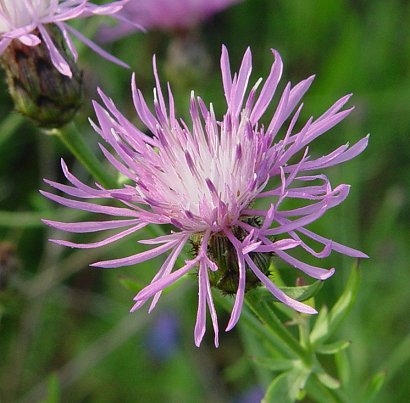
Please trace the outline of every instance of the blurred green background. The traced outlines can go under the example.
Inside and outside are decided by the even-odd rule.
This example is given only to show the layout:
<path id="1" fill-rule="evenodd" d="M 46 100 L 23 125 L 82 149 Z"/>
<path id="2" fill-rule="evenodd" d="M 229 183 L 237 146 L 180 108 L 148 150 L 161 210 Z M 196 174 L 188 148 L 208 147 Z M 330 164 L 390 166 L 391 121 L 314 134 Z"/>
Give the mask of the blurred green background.
<path id="1" fill-rule="evenodd" d="M 208 103 L 213 101 L 218 117 L 224 112 L 219 65 L 221 43 L 227 44 L 231 57 L 231 67 L 236 69 L 246 47 L 251 46 L 254 64 L 253 82 L 267 75 L 273 60 L 269 48 L 275 48 L 281 53 L 285 66 L 282 89 L 288 79 L 295 83 L 314 73 L 317 78 L 304 99 L 303 119 L 318 115 L 344 94 L 353 92 L 356 109 L 346 120 L 311 147 L 311 152 L 318 155 L 349 141 L 353 143 L 370 132 L 370 146 L 361 156 L 341 166 L 326 170 L 334 184 L 349 183 L 353 185 L 348 200 L 313 226 L 320 234 L 365 251 L 371 258 L 361 263 L 361 288 L 355 307 L 337 335 L 353 341 L 348 353 L 354 370 L 348 381 L 350 401 L 357 402 L 356 393 L 376 371 L 386 371 L 386 381 L 376 402 L 406 402 L 410 393 L 410 295 L 409 291 L 410 185 L 410 2 L 402 0 L 246 0 L 214 16 L 184 39 L 170 33 L 152 32 L 134 34 L 104 47 L 130 65 L 148 99 L 152 98 L 152 54 L 156 52 L 162 79 L 171 81 L 180 116 L 186 116 L 191 88 Z M 144 284 L 151 280 L 161 259 L 134 267 L 106 271 L 88 268 L 88 264 L 101 258 L 120 257 L 136 249 L 135 237 L 101 250 L 71 250 L 49 243 L 46 239 L 63 236 L 39 223 L 40 217 L 79 220 L 80 213 L 57 207 L 40 196 L 37 190 L 47 188 L 41 178 L 63 180 L 58 160 L 63 156 L 75 174 L 91 184 L 92 180 L 61 144 L 15 114 L 4 82 L 0 89 L 0 269 L 6 279 L 0 292 L 0 402 L 102 402 L 256 402 L 260 393 L 260 384 L 240 341 L 240 327 L 222 336 L 219 349 L 214 349 L 210 332 L 199 350 L 194 346 L 192 334 L 195 319 L 197 290 L 194 281 L 188 280 L 177 290 L 163 296 L 155 312 L 148 316 L 145 310 L 129 315 L 133 292 L 125 287 L 127 277 L 138 278 Z M 84 69 L 87 91 L 85 103 L 75 120 L 86 141 L 98 154 L 97 137 L 86 120 L 93 115 L 89 99 L 97 99 L 96 87 L 100 86 L 129 118 L 135 119 L 130 94 L 130 72 L 105 61 L 82 47 L 79 65 Z M 326 282 L 318 297 L 318 303 L 332 305 L 343 288 L 353 260 L 333 253 L 323 265 L 337 267 L 336 274 Z M 83 32 L 96 31 L 91 19 L 77 24 Z M 219 308 L 221 325 L 228 319 Z"/>

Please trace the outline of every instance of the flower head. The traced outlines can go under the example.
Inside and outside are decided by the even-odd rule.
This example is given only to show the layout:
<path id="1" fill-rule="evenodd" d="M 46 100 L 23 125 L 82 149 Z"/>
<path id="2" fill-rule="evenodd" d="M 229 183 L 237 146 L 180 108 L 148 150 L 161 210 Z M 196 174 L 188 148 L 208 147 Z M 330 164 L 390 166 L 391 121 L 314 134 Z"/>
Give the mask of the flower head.
<path id="1" fill-rule="evenodd" d="M 222 80 L 228 110 L 219 121 L 211 104 L 208 108 L 203 101 L 192 92 L 190 102 L 190 125 L 176 117 L 172 93 L 168 84 L 168 103 L 161 89 L 154 58 L 154 72 L 156 83 L 154 91 L 154 110 L 150 111 L 134 79 L 132 86 L 133 100 L 138 117 L 152 135 L 147 135 L 131 124 L 117 109 L 113 101 L 100 91 L 103 106 L 95 101 L 94 106 L 98 122 L 94 128 L 115 153 L 101 145 L 102 151 L 111 164 L 133 184 L 116 189 L 92 188 L 81 182 L 62 164 L 69 186 L 47 181 L 53 187 L 75 199 L 42 192 L 57 203 L 73 208 L 123 218 L 104 221 L 73 223 L 45 221 L 49 225 L 61 230 L 80 233 L 122 228 L 128 228 L 97 243 L 85 244 L 54 240 L 58 244 L 81 248 L 101 247 L 133 233 L 150 224 L 173 225 L 173 230 L 168 234 L 139 242 L 155 247 L 127 257 L 94 263 L 96 267 L 112 268 L 137 264 L 170 251 L 164 263 L 150 284 L 135 296 L 134 312 L 152 297 L 151 309 L 155 306 L 163 289 L 191 271 L 198 270 L 199 300 L 194 342 L 199 345 L 205 332 L 206 306 L 209 308 L 215 333 L 215 343 L 218 344 L 218 325 L 211 293 L 211 278 L 225 267 L 223 260 L 212 252 L 212 245 L 222 246 L 235 262 L 235 301 L 227 331 L 238 322 L 248 279 L 251 275 L 280 301 L 298 311 L 305 313 L 317 313 L 314 309 L 285 295 L 268 277 L 262 260 L 255 257 L 263 254 L 275 256 L 316 279 L 326 279 L 335 272 L 306 264 L 289 254 L 289 250 L 298 247 L 319 259 L 328 256 L 332 250 L 354 257 L 367 257 L 363 253 L 320 236 L 305 227 L 342 202 L 348 196 L 349 186 L 344 184 L 332 187 L 327 177 L 317 171 L 346 161 L 360 154 L 367 146 L 367 136 L 352 146 L 342 145 L 327 155 L 317 158 L 310 158 L 308 145 L 346 117 L 352 109 L 341 110 L 351 96 L 344 96 L 317 119 L 310 118 L 301 129 L 294 129 L 303 105 L 296 107 L 314 79 L 310 77 L 292 87 L 290 83 L 285 87 L 273 116 L 266 127 L 258 123 L 271 102 L 282 75 L 282 61 L 278 52 L 272 51 L 275 59 L 268 77 L 260 90 L 261 79 L 246 93 L 252 67 L 250 49 L 245 52 L 238 74 L 231 75 L 227 49 L 223 47 L 221 60 Z M 195 256 L 174 271 L 177 258 L 189 241 L 195 246 Z M 123 207 L 104 205 L 78 200 L 83 198 L 106 199 L 123 203 Z M 292 209 L 283 209 L 284 199 L 302 199 L 302 206 Z M 253 208 L 253 201 L 266 198 L 271 204 L 266 210 Z M 323 245 L 322 251 L 315 251 L 300 236 Z M 293 113 L 290 123 L 284 130 L 283 125 Z"/>
<path id="2" fill-rule="evenodd" d="M 65 22 L 69 20 L 97 15 L 113 15 L 123 8 L 124 1 L 118 1 L 105 5 L 96 5 L 86 0 L 0 0 L 0 56 L 15 39 L 27 47 L 37 46 L 42 43 L 47 47 L 52 63 L 61 74 L 71 77 L 72 73 L 69 65 L 54 42 L 53 38 L 48 28 L 49 23 L 56 25 L 61 32 L 65 42 L 74 59 L 77 60 L 77 52 L 71 40 L 70 33 L 103 57 L 117 64 L 127 67 L 122 61 L 109 54 L 84 36 L 78 31 Z"/>
<path id="3" fill-rule="evenodd" d="M 149 30 L 163 30 L 167 31 L 178 30 L 184 30 L 192 27 L 200 23 L 214 14 L 240 1 L 241 0 L 130 0 L 119 14 L 132 21 L 139 21 L 143 27 Z M 103 29 L 103 37 L 108 40 L 126 35 L 134 31 L 133 27 L 128 24 L 119 24 L 117 27 Z"/>

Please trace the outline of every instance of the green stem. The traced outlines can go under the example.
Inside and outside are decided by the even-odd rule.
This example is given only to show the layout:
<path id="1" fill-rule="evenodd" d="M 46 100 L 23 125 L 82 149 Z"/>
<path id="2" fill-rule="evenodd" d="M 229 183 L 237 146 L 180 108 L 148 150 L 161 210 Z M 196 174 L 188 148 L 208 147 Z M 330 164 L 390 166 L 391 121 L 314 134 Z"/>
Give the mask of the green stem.
<path id="1" fill-rule="evenodd" d="M 259 301 L 255 296 L 247 295 L 245 300 L 250 308 L 259 318 L 262 322 L 266 324 L 271 331 L 278 338 L 308 367 L 310 368 L 312 364 L 311 354 L 303 348 L 292 334 L 287 330 L 283 324 L 275 314 L 270 306 L 264 302 Z"/>
<path id="2" fill-rule="evenodd" d="M 241 323 L 246 326 L 246 331 L 250 330 L 262 340 L 266 340 L 279 352 L 285 357 L 294 357 L 292 350 L 279 339 L 276 335 L 271 332 L 264 326 L 260 322 L 256 317 L 251 311 L 247 309 L 243 309 L 241 313 Z M 213 297 L 216 302 L 229 313 L 231 313 L 233 307 L 233 303 L 231 299 L 226 296 L 224 296 L 219 292 L 215 291 L 213 294 Z"/>
<path id="3" fill-rule="evenodd" d="M 7 116 L 0 124 L 0 146 L 2 146 L 14 133 L 19 126 L 24 120 L 23 116 L 15 112 L 10 112 Z"/>
<path id="4" fill-rule="evenodd" d="M 300 317 L 298 321 L 300 345 L 303 346 L 305 350 L 311 352 L 312 350 L 309 337 L 310 333 L 309 326 L 309 321 L 308 319 L 304 317 Z"/>
<path id="5" fill-rule="evenodd" d="M 0 227 L 9 228 L 34 228 L 43 226 L 42 221 L 41 223 L 41 218 L 43 218 L 43 214 L 39 213 L 19 211 L 15 212 L 11 211 L 0 211 Z"/>
<path id="6" fill-rule="evenodd" d="M 308 381 L 306 389 L 309 395 L 313 397 L 317 403 L 347 403 L 345 399 L 335 390 L 327 388 L 318 380 L 316 376 L 311 376 Z"/>
<path id="7" fill-rule="evenodd" d="M 53 129 L 50 134 L 56 135 L 71 152 L 84 167 L 93 177 L 99 183 L 106 188 L 113 188 L 117 187 L 116 181 L 110 176 L 105 168 L 90 149 L 80 133 L 78 131 L 74 123 L 70 123 L 61 129 Z"/>

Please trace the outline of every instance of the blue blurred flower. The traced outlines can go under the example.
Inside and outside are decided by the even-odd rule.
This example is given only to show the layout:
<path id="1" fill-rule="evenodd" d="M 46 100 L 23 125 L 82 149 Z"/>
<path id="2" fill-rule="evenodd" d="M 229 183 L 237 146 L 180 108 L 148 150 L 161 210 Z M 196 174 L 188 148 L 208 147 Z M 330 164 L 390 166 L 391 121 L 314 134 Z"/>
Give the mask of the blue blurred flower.
<path id="1" fill-rule="evenodd" d="M 164 312 L 157 317 L 148 331 L 145 342 L 147 350 L 152 358 L 159 361 L 165 361 L 173 354 L 177 347 L 179 338 L 179 324 L 175 315 L 169 312 Z"/>

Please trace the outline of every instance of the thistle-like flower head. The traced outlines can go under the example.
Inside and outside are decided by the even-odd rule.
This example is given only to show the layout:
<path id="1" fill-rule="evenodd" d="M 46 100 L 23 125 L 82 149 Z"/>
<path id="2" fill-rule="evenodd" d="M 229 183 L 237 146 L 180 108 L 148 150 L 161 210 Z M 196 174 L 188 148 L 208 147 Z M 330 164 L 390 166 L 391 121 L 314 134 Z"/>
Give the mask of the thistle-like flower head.
<path id="1" fill-rule="evenodd" d="M 127 67 L 122 61 L 109 54 L 65 22 L 73 19 L 88 17 L 94 15 L 113 15 L 123 8 L 124 1 L 118 1 L 105 5 L 96 5 L 86 0 L 0 0 L 0 56 L 14 39 L 29 47 L 36 46 L 44 42 L 49 52 L 52 63 L 61 74 L 71 77 L 72 73 L 69 65 L 54 42 L 52 36 L 47 28 L 47 24 L 53 24 L 57 26 L 63 35 L 66 44 L 74 59 L 77 60 L 77 53 L 69 34 L 73 35 L 103 57 L 122 66 Z"/>
<path id="2" fill-rule="evenodd" d="M 348 195 L 349 186 L 344 184 L 332 187 L 327 177 L 318 171 L 354 158 L 365 149 L 368 139 L 364 138 L 352 146 L 342 145 L 327 155 L 317 158 L 310 158 L 308 145 L 346 117 L 352 109 L 341 110 L 351 96 L 346 96 L 339 100 L 317 119 L 310 118 L 300 129 L 294 129 L 303 105 L 297 106 L 313 80 L 312 76 L 294 86 L 287 84 L 266 127 L 258 123 L 271 103 L 282 74 L 282 60 L 277 52 L 273 51 L 275 60 L 264 84 L 261 79 L 247 92 L 252 67 L 250 49 L 246 51 L 238 73 L 231 75 L 227 49 L 223 46 L 221 61 L 222 79 L 227 109 L 221 120 L 217 118 L 212 106 L 207 107 L 201 99 L 191 93 L 189 125 L 176 117 L 173 96 L 168 84 L 167 101 L 161 88 L 154 59 L 155 90 L 153 111 L 148 107 L 134 80 L 132 85 L 133 99 L 137 115 L 149 133 L 139 130 L 119 112 L 112 100 L 100 92 L 103 104 L 94 103 L 98 124 L 93 124 L 94 128 L 111 148 L 111 152 L 101 144 L 101 149 L 110 163 L 133 184 L 116 189 L 91 188 L 71 175 L 63 161 L 62 167 L 70 186 L 47 181 L 53 187 L 74 198 L 67 198 L 44 192 L 47 197 L 67 207 L 123 218 L 104 221 L 73 223 L 45 221 L 49 225 L 65 231 L 81 233 L 129 227 L 116 234 L 93 244 L 80 244 L 58 240 L 58 244 L 80 248 L 101 247 L 133 233 L 150 224 L 172 224 L 173 230 L 168 234 L 139 242 L 157 247 L 127 257 L 94 263 L 96 267 L 112 268 L 136 264 L 171 251 L 150 284 L 135 296 L 134 311 L 153 297 L 150 310 L 155 306 L 163 289 L 192 270 L 198 270 L 199 296 L 197 320 L 195 328 L 195 342 L 199 346 L 205 331 L 206 305 L 210 311 L 215 333 L 215 344 L 218 345 L 218 325 L 211 292 L 215 277 L 220 271 L 229 270 L 235 289 L 235 301 L 227 331 L 238 322 L 247 286 L 247 279 L 251 277 L 263 285 L 280 301 L 298 311 L 311 314 L 317 312 L 312 307 L 291 299 L 269 279 L 261 255 L 275 256 L 316 279 L 327 279 L 335 269 L 324 269 L 302 262 L 287 251 L 297 247 L 318 258 L 325 258 L 332 250 L 354 257 L 367 257 L 363 253 L 325 238 L 309 230 L 306 226 L 321 217 L 327 210 L 340 204 Z M 174 271 L 177 258 L 189 241 L 194 245 L 196 255 Z M 84 198 L 99 199 L 103 198 L 122 203 L 124 207 L 96 204 L 79 200 Z M 282 208 L 285 199 L 303 200 L 299 208 L 289 209 Z M 257 209 L 253 202 L 266 199 L 270 206 L 265 209 Z M 324 246 L 319 252 L 310 247 L 309 239 Z M 228 256 L 232 263 L 228 269 L 224 259 Z M 283 129 L 284 124 L 292 114 L 291 122 Z M 221 254 L 214 251 L 224 249 Z"/>

